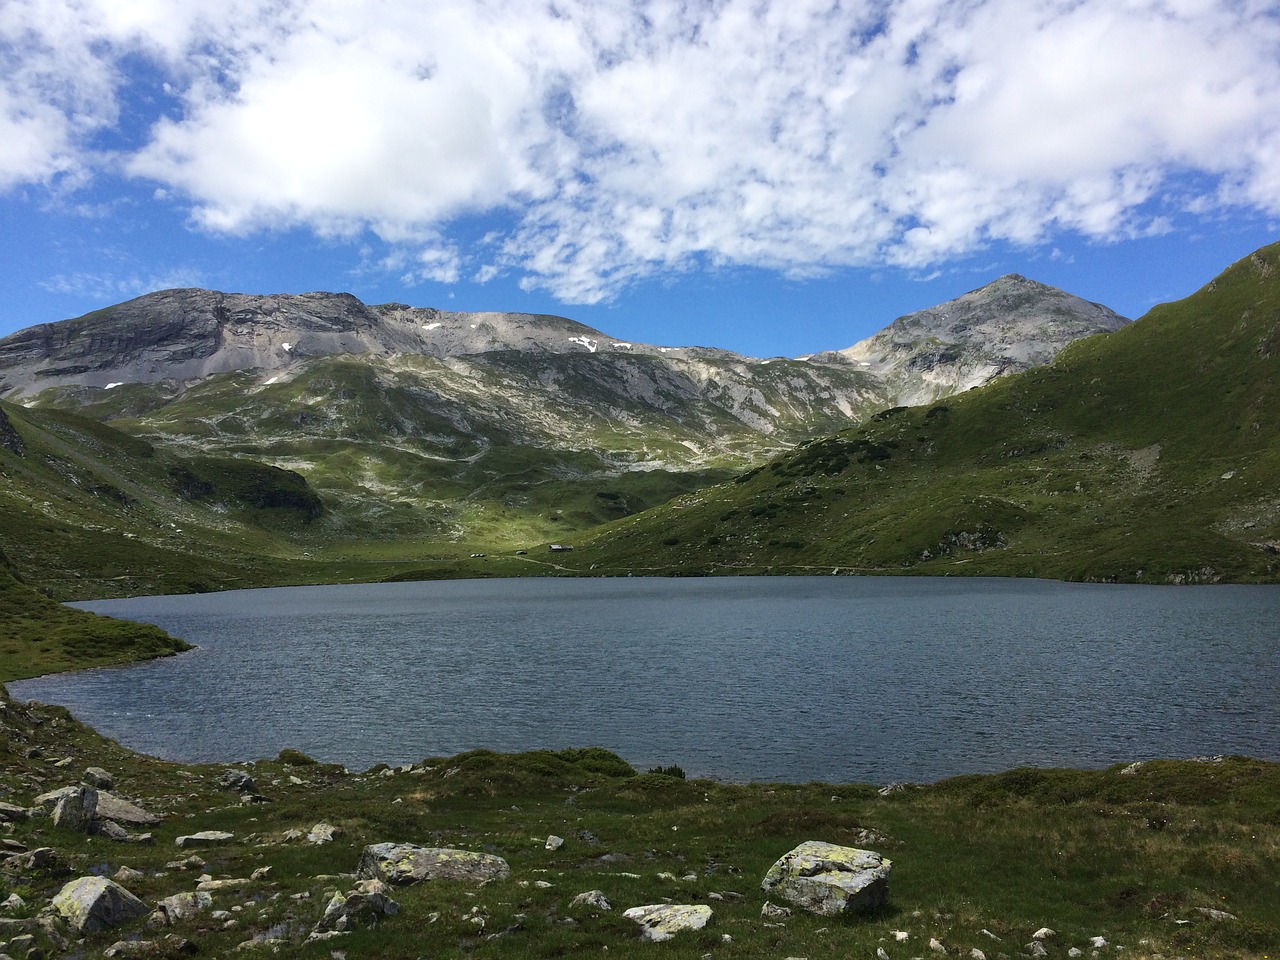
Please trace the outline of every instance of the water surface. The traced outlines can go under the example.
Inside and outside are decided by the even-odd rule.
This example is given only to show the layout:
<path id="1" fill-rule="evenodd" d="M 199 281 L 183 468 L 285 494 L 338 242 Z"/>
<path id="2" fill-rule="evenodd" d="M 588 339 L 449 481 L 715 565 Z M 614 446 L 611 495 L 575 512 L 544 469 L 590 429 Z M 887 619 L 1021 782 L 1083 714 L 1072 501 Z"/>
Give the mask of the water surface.
<path id="1" fill-rule="evenodd" d="M 1019 579 L 826 578 L 548 579 L 323 586 L 85 603 L 87 609 L 157 624 L 200 648 L 167 660 L 9 684 L 12 695 L 63 704 L 102 732 L 135 749 L 175 760 L 226 761 L 273 756 L 286 746 L 357 769 L 483 748 L 505 751 L 599 745 L 644 768 L 675 763 L 692 774 L 739 780 L 862 782 L 924 781 L 1021 765 L 1097 767 L 1134 759 L 1242 753 L 1276 760 L 1280 734 L 1280 589 L 1272 587 L 1154 587 L 1083 585 Z"/>

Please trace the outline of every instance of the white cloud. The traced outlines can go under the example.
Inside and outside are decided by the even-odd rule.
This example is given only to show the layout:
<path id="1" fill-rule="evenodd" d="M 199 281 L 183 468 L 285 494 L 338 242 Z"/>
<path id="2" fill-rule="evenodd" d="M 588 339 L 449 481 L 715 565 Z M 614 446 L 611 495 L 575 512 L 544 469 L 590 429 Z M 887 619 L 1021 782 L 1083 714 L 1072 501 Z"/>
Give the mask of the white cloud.
<path id="1" fill-rule="evenodd" d="M 800 277 L 847 265 L 927 266 L 973 252 L 996 240 L 1049 245 L 1064 232 L 1107 240 L 1169 228 L 1169 217 L 1239 205 L 1280 214 L 1280 18 L 1267 0 L 813 0 L 719 0 L 713 3 L 490 0 L 389 0 L 375 7 L 328 0 L 8 0 L 0 9 L 0 41 L 19 53 L 0 62 L 0 187 L 125 173 L 156 182 L 157 196 L 189 202 L 196 225 L 233 234 L 300 225 L 330 236 L 373 230 L 389 245 L 409 282 L 511 273 L 566 300 L 596 301 L 647 275 L 709 264 L 748 264 Z M 124 97 L 143 82 L 158 84 L 154 101 L 181 107 L 150 118 L 144 146 L 119 157 L 96 149 L 94 136 L 118 123 Z M 511 227 L 472 246 L 452 233 L 457 218 L 476 213 L 506 217 Z M 149 61 L 155 78 L 128 72 Z"/>

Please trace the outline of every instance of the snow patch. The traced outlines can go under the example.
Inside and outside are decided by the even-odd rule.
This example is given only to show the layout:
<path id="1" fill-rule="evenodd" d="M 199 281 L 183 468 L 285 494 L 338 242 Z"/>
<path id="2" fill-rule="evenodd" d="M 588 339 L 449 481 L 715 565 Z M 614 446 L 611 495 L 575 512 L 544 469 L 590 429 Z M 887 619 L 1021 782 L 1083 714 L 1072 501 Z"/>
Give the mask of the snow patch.
<path id="1" fill-rule="evenodd" d="M 624 342 L 615 342 L 612 344 L 614 348 L 623 349 L 630 349 L 633 347 L 633 343 Z"/>
<path id="2" fill-rule="evenodd" d="M 281 347 L 284 351 L 289 352 L 293 349 L 293 344 L 288 342 L 281 343 Z"/>
<path id="3" fill-rule="evenodd" d="M 478 324 L 471 324 L 470 327 L 473 330 L 478 328 Z"/>
<path id="4" fill-rule="evenodd" d="M 115 382 L 107 384 L 104 388 L 106 390 L 111 390 L 123 385 L 123 382 Z"/>
<path id="5" fill-rule="evenodd" d="M 264 380 L 264 385 L 270 385 L 274 384 L 280 380 L 280 376 L 273 376 L 265 381 Z"/>
<path id="6" fill-rule="evenodd" d="M 598 348 L 598 342 L 584 336 L 568 338 L 570 343 L 578 344 L 588 349 L 591 353 L 595 353 Z"/>
<path id="7" fill-rule="evenodd" d="M 434 322 L 432 323 L 423 325 L 422 328 L 425 331 L 431 331 L 440 328 L 443 324 L 439 322 Z"/>

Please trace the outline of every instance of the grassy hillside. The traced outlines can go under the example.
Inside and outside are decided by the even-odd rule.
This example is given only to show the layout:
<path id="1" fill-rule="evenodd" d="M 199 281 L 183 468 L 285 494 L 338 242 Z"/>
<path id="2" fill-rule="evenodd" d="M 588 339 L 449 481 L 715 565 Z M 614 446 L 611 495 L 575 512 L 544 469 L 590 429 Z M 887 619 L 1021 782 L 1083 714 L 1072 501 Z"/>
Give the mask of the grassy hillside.
<path id="1" fill-rule="evenodd" d="M 884 411 L 862 427 L 810 443 L 760 469 L 603 529 L 575 555 L 575 562 L 606 572 L 866 572 L 1006 575 L 1149 582 L 1276 581 L 1280 576 L 1280 244 L 1258 250 L 1186 300 L 1163 305 L 1117 333 L 1077 342 L 1048 366 L 928 407 Z"/>
<path id="2" fill-rule="evenodd" d="M 169 636 L 157 627 L 99 616 L 60 605 L 18 579 L 4 556 L 0 553 L 0 682 L 75 669 L 125 663 L 165 656 L 191 648 L 186 642 Z"/>

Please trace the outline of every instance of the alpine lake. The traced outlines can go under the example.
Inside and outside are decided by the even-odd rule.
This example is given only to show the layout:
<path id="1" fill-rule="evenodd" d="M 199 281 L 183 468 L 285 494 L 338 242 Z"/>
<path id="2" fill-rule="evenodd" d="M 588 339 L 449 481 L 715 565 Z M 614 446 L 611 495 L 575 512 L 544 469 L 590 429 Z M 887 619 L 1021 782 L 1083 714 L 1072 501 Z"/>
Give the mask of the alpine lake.
<path id="1" fill-rule="evenodd" d="M 51 676 L 8 684 L 12 696 L 65 705 L 80 719 L 127 747 L 166 759 L 194 762 L 250 760 L 291 748 L 356 770 L 485 748 L 503 752 L 600 745 L 641 769 L 677 764 L 690 774 L 730 781 L 865 783 L 923 782 L 1023 766 L 1097 768 L 1133 760 L 1239 754 L 1280 759 L 1280 588 L 1269 586 L 1147 587 L 997 579 L 789 578 L 473 580 L 305 587 L 90 602 L 83 609 L 152 623 L 199 646 L 194 652 L 138 665 Z"/>

